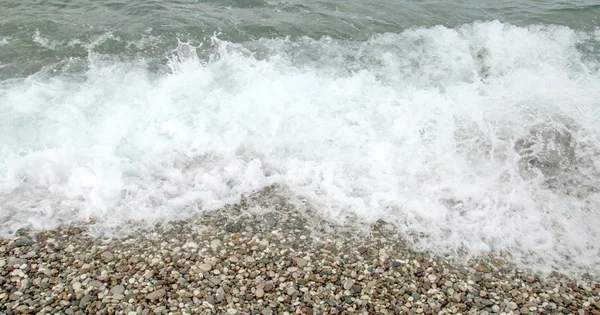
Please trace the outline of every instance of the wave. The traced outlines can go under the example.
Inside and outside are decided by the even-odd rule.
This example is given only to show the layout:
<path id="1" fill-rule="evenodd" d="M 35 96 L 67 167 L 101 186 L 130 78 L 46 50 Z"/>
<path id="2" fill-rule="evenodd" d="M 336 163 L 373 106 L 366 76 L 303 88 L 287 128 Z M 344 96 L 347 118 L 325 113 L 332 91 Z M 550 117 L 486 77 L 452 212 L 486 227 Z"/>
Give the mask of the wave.
<path id="1" fill-rule="evenodd" d="M 326 39 L 263 39 L 236 44 L 213 37 L 210 45 L 198 48 L 183 42 L 168 56 L 165 71 L 152 71 L 144 58 L 127 60 L 90 51 L 87 59 L 71 59 L 49 66 L 26 78 L 4 80 L 0 84 L 0 220 L 0 229 L 6 236 L 20 228 L 49 229 L 68 222 L 95 220 L 96 231 L 123 233 L 129 221 L 152 223 L 182 218 L 237 202 L 242 196 L 272 184 L 286 185 L 291 199 L 305 202 L 332 220 L 343 223 L 352 216 L 366 223 L 382 219 L 394 224 L 404 236 L 423 235 L 412 239 L 416 247 L 436 253 L 511 251 L 516 261 L 542 271 L 600 271 L 600 246 L 599 242 L 600 210 L 600 79 L 597 56 L 585 53 L 585 45 L 594 45 L 598 34 L 578 32 L 561 26 L 518 27 L 498 22 L 483 22 L 454 27 L 417 28 L 374 36 L 366 41 Z"/>

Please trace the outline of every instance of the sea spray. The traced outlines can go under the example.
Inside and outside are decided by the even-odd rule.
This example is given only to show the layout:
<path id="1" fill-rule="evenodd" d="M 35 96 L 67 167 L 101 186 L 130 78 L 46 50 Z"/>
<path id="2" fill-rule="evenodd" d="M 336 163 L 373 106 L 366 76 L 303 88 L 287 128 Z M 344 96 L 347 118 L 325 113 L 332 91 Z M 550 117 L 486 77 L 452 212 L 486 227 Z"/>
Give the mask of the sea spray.
<path id="1" fill-rule="evenodd" d="M 351 215 L 366 223 L 383 219 L 395 225 L 404 236 L 421 235 L 413 240 L 416 247 L 436 253 L 511 251 L 515 260 L 543 271 L 558 270 L 569 272 L 585 268 L 599 272 L 600 180 L 600 79 L 596 53 L 584 50 L 597 41 L 597 35 L 559 26 L 519 27 L 498 22 L 481 22 L 450 28 L 439 26 L 375 35 L 364 41 L 327 38 L 259 39 L 238 44 L 213 37 L 206 46 L 183 41 L 162 59 L 163 67 L 151 67 L 154 61 L 139 57 L 125 58 L 98 53 L 90 44 L 87 56 L 62 60 L 26 77 L 0 82 L 0 231 L 8 236 L 20 228 L 49 229 L 68 222 L 95 220 L 96 230 L 125 233 L 128 222 L 154 223 L 187 217 L 237 202 L 241 196 L 275 183 L 287 187 L 291 200 L 303 200 L 322 215 L 341 224 Z"/>

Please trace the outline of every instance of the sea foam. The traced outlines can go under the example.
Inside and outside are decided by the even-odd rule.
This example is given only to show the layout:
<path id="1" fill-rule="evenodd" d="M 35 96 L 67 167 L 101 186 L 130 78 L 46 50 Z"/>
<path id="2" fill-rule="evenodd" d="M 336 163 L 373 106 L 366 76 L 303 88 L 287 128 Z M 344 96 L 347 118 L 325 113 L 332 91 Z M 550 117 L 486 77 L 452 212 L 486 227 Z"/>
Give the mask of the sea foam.
<path id="1" fill-rule="evenodd" d="M 421 235 L 413 240 L 418 248 L 437 253 L 510 251 L 517 263 L 525 263 L 539 271 L 598 272 L 600 264 L 600 146 L 600 79 L 597 54 L 582 51 L 582 46 L 596 44 L 598 33 L 580 33 L 562 26 L 517 27 L 498 22 L 473 23 L 453 29 L 442 27 L 408 29 L 396 34 L 379 34 L 366 41 L 326 39 L 265 39 L 237 44 L 213 38 L 211 46 L 198 48 L 182 42 L 169 57 L 168 71 L 149 71 L 144 59 L 126 60 L 94 53 L 93 47 L 87 60 L 70 60 L 44 69 L 26 78 L 0 82 L 0 229 L 7 236 L 20 228 L 49 229 L 65 223 L 95 219 L 97 231 L 121 231 L 129 221 L 157 222 L 184 218 L 238 201 L 241 196 L 275 183 L 287 187 L 291 199 L 302 200 L 328 218 L 342 223 L 351 215 L 366 223 L 383 219 L 395 225 L 404 236 Z M 84 71 L 65 70 L 84 62 Z"/>

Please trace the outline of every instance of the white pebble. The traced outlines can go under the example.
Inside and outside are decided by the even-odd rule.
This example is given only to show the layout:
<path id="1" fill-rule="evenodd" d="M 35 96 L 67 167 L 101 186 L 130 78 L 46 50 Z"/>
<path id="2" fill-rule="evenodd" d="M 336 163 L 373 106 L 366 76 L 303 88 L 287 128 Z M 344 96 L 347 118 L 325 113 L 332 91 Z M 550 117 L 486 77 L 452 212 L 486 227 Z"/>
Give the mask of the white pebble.
<path id="1" fill-rule="evenodd" d="M 263 297 L 265 292 L 264 291 L 263 289 L 257 289 L 255 293 L 255 294 L 257 298 L 261 298 Z"/>

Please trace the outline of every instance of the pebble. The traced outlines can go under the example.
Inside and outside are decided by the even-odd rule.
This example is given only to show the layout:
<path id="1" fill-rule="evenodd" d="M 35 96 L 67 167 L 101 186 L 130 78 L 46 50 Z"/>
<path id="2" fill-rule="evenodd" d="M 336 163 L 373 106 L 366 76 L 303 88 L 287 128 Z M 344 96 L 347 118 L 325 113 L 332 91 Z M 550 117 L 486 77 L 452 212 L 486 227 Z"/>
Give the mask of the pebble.
<path id="1" fill-rule="evenodd" d="M 350 290 L 354 284 L 355 283 L 354 280 L 350 279 L 345 281 L 344 280 L 343 287 L 345 290 Z"/>
<path id="2" fill-rule="evenodd" d="M 260 299 L 261 298 L 264 296 L 265 292 L 263 289 L 257 289 L 255 293 L 255 296 Z"/>
<path id="3" fill-rule="evenodd" d="M 217 239 L 216 239 L 212 241 L 211 244 L 212 249 L 215 250 L 219 248 L 222 244 L 221 240 Z"/>
<path id="4" fill-rule="evenodd" d="M 106 262 L 109 262 L 113 260 L 114 258 L 114 256 L 111 252 L 107 251 L 106 251 L 101 254 L 101 258 Z"/>
<path id="5" fill-rule="evenodd" d="M 86 295 L 82 297 L 79 303 L 81 307 L 82 306 L 86 306 L 89 302 L 93 300 L 93 296 L 89 295 Z"/>
<path id="6" fill-rule="evenodd" d="M 308 261 L 304 259 L 300 258 L 296 258 L 295 261 L 296 265 L 301 268 L 305 267 L 308 263 Z"/>
<path id="7" fill-rule="evenodd" d="M 13 246 L 18 247 L 29 246 L 34 244 L 35 242 L 32 240 L 28 238 L 24 237 L 20 237 L 13 242 Z"/>
<path id="8" fill-rule="evenodd" d="M 23 313 L 24 313 L 29 310 L 29 307 L 26 305 L 19 305 L 16 309 L 16 311 Z"/>
<path id="9" fill-rule="evenodd" d="M 10 294 L 9 299 L 15 301 L 19 300 L 21 298 L 22 294 L 18 294 L 21 292 Z"/>
<path id="10" fill-rule="evenodd" d="M 82 285 L 81 282 L 75 282 L 72 286 L 73 290 L 76 290 L 74 291 L 81 289 Z"/>
<path id="11" fill-rule="evenodd" d="M 173 231 L 143 232 L 140 236 L 106 240 L 69 229 L 42 232 L 34 239 L 41 240 L 26 247 L 11 246 L 15 241 L 0 239 L 0 313 L 7 313 L 7 304 L 13 313 L 58 314 L 116 313 L 129 315 L 226 313 L 231 314 L 440 314 L 526 314 L 551 313 L 600 315 L 599 287 L 593 281 L 586 286 L 561 276 L 545 278 L 519 271 L 496 260 L 481 259 L 466 263 L 464 267 L 454 266 L 443 260 L 409 250 L 397 237 L 398 233 L 372 231 L 372 237 L 358 237 L 361 231 L 344 231 L 328 225 L 315 216 L 289 210 L 280 204 L 285 198 L 269 204 L 245 204 L 244 207 L 271 207 L 278 210 L 264 214 L 252 211 L 240 211 L 235 205 L 201 214 L 202 229 L 197 224 L 173 223 Z M 325 226 L 332 231 L 318 237 L 311 237 L 310 227 Z M 236 232 L 226 232 L 222 223 L 234 220 Z M 231 211 L 224 221 L 219 211 Z"/>
<path id="12" fill-rule="evenodd" d="M 211 270 L 212 268 L 213 267 L 209 264 L 202 264 L 200 265 L 199 266 L 199 267 L 202 271 L 207 272 Z"/>
<path id="13" fill-rule="evenodd" d="M 113 295 L 117 294 L 121 294 L 124 293 L 125 289 L 126 288 L 122 285 L 117 285 L 111 289 L 110 291 Z"/>
<path id="14" fill-rule="evenodd" d="M 165 289 L 160 289 L 156 291 L 154 291 L 146 295 L 146 298 L 150 300 L 154 300 L 161 299 L 164 295 L 165 297 L 166 293 Z"/>
<path id="15" fill-rule="evenodd" d="M 266 292 L 271 292 L 274 288 L 273 284 L 269 283 L 265 284 L 265 285 L 263 289 Z"/>
<path id="16" fill-rule="evenodd" d="M 10 258 L 8 261 L 8 266 L 11 267 L 20 266 L 25 264 L 28 262 L 24 259 L 18 258 Z"/>

